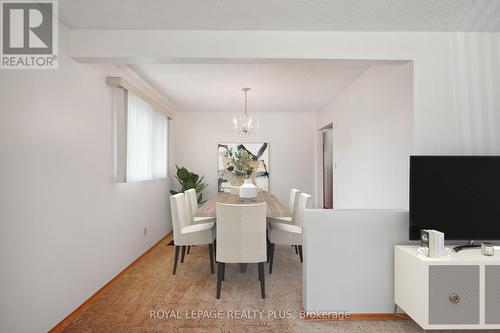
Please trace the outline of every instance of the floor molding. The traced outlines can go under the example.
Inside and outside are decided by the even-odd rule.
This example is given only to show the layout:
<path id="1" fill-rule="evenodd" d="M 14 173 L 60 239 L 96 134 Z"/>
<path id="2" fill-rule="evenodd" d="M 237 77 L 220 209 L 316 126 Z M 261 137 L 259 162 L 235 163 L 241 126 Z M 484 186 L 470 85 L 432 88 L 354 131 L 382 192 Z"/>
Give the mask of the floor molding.
<path id="1" fill-rule="evenodd" d="M 161 239 L 153 245 L 146 251 L 120 272 L 110 281 L 107 283 L 93 295 L 84 302 L 83 303 L 49 331 L 49 333 L 53 333 L 60 332 L 82 312 L 88 308 L 97 298 L 106 292 L 127 272 L 137 264 L 150 252 L 156 247 L 164 240 L 172 236 L 172 231 L 171 231 Z"/>
<path id="2" fill-rule="evenodd" d="M 331 314 L 320 314 L 319 316 L 312 314 L 305 314 L 304 319 L 310 321 L 319 321 L 323 320 L 336 321 L 364 320 L 409 320 L 410 318 L 407 314 L 403 313 L 396 313 L 398 314 L 390 313 L 355 313 L 347 315 L 348 314 L 343 314 L 340 317 L 339 314 L 333 313 Z"/>

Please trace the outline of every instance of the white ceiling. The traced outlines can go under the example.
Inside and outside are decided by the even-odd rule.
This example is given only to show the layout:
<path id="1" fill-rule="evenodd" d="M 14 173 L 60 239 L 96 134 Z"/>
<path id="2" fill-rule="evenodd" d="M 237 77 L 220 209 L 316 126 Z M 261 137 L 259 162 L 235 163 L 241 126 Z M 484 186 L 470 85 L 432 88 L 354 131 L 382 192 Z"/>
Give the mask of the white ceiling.
<path id="1" fill-rule="evenodd" d="M 374 62 L 364 61 L 314 60 L 316 61 L 295 61 L 259 63 L 189 64 L 151 64 L 131 65 L 132 69 L 149 82 L 152 87 L 167 97 L 175 106 L 175 111 L 186 112 L 243 112 L 244 95 L 241 89 L 248 86 L 252 89 L 248 95 L 248 104 L 249 112 L 316 112 L 333 97 L 365 71 Z M 390 62 L 397 65 L 401 62 Z"/>
<path id="2" fill-rule="evenodd" d="M 61 0 L 59 14 L 63 22 L 72 28 L 91 29 L 155 29 L 178 30 L 309 30 L 366 31 L 500 31 L 500 1 L 496 0 L 271 0 L 100 0 Z"/>

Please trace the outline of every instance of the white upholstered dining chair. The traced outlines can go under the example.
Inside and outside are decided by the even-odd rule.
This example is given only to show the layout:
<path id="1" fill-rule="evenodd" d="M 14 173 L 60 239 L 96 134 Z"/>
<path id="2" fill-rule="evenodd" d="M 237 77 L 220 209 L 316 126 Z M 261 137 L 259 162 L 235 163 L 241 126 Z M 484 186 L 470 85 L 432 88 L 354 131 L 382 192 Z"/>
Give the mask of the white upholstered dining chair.
<path id="1" fill-rule="evenodd" d="M 186 204 L 188 209 L 189 217 L 190 224 L 195 224 L 213 222 L 215 223 L 215 217 L 205 217 L 195 216 L 199 208 L 197 194 L 195 189 L 189 189 L 184 192 L 186 200 Z M 189 254 L 191 246 L 187 246 L 187 254 Z M 182 263 L 184 259 L 184 251 L 181 258 Z"/>
<path id="2" fill-rule="evenodd" d="M 208 245 L 209 249 L 209 256 L 211 269 L 211 273 L 214 274 L 213 251 L 213 245 L 215 238 L 215 223 L 213 222 L 194 224 L 190 224 L 190 219 L 189 210 L 186 204 L 185 193 L 180 193 L 170 197 L 171 208 L 172 216 L 173 232 L 175 248 L 175 253 L 173 270 L 173 274 L 176 273 L 179 251 L 182 246 L 182 255 L 181 262 L 183 262 L 186 249 L 186 246 L 197 245 Z"/>
<path id="3" fill-rule="evenodd" d="M 290 224 L 294 224 L 294 216 L 296 213 L 298 200 L 297 199 L 300 193 L 302 193 L 298 190 L 296 189 L 290 189 L 288 208 L 291 215 L 290 216 L 276 217 L 270 217 L 268 218 L 268 222 L 274 222 Z"/>
<path id="4" fill-rule="evenodd" d="M 303 228 L 303 218 L 305 209 L 311 207 L 311 196 L 304 193 L 300 193 L 298 199 L 296 212 L 293 220 L 294 224 L 281 223 L 277 222 L 272 222 L 269 224 L 268 235 L 270 244 L 269 249 L 269 274 L 272 274 L 274 251 L 275 245 L 297 245 L 301 263 L 303 260 L 302 254 L 303 234 L 302 232 Z"/>
<path id="5" fill-rule="evenodd" d="M 227 204 L 217 203 L 216 209 L 217 221 L 217 235 L 216 250 L 217 272 L 217 293 L 216 298 L 220 299 L 222 280 L 224 279 L 226 263 L 258 263 L 258 268 L 261 291 L 261 297 L 265 299 L 264 263 L 267 259 L 266 246 L 266 203 L 250 204 L 238 205 L 240 204 Z"/>
<path id="6" fill-rule="evenodd" d="M 195 189 L 189 189 L 184 192 L 184 193 L 186 197 L 186 202 L 188 207 L 189 213 L 190 224 L 194 224 L 211 222 L 215 222 L 215 217 L 201 217 L 195 216 L 199 208 L 197 195 Z"/>

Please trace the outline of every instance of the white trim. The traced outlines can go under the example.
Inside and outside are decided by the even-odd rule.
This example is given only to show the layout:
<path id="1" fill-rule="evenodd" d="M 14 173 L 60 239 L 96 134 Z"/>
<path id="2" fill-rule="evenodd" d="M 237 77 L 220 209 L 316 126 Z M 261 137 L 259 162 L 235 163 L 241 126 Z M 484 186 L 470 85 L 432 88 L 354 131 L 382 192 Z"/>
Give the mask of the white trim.
<path id="1" fill-rule="evenodd" d="M 106 82 L 109 86 L 116 87 L 120 87 L 132 92 L 140 97 L 149 103 L 153 106 L 158 110 L 164 112 L 168 118 L 172 119 L 174 118 L 174 114 L 169 107 L 165 105 L 156 98 L 154 97 L 135 85 L 132 84 L 128 81 L 122 77 L 116 76 L 106 76 Z"/>

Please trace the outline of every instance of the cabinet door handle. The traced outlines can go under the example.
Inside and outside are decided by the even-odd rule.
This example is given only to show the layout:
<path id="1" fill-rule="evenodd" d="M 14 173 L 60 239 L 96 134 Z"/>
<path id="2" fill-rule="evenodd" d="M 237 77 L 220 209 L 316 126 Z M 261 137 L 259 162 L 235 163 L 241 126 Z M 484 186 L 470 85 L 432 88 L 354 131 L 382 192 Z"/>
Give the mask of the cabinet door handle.
<path id="1" fill-rule="evenodd" d="M 452 293 L 449 297 L 450 302 L 454 304 L 456 304 L 460 302 L 460 298 L 456 293 Z"/>

